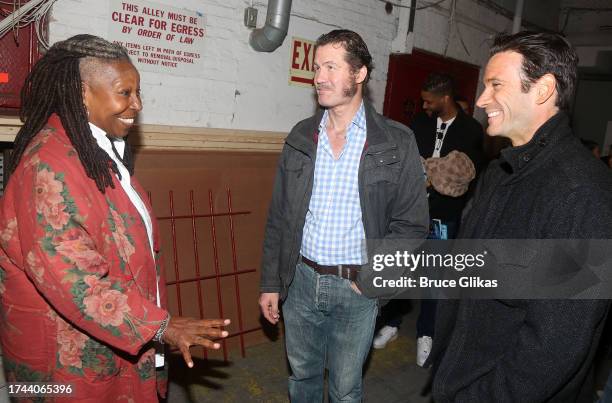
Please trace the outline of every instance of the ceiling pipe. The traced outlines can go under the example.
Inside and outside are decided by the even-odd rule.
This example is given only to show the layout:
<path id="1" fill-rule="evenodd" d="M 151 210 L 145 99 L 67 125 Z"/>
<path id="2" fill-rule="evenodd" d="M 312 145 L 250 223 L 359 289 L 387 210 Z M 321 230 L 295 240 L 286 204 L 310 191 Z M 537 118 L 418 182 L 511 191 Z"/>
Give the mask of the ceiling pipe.
<path id="1" fill-rule="evenodd" d="M 404 53 L 411 54 L 413 49 L 414 41 L 414 23 L 416 4 L 416 0 L 411 0 L 411 4 L 409 7 L 405 6 L 402 6 L 399 11 L 399 19 L 397 35 L 393 40 L 391 44 L 391 49 L 393 53 Z"/>
<path id="2" fill-rule="evenodd" d="M 262 28 L 256 29 L 250 34 L 250 44 L 253 49 L 260 52 L 271 52 L 278 48 L 283 42 L 287 34 L 292 0 L 269 0 L 265 25 Z"/>
<path id="3" fill-rule="evenodd" d="M 513 22 L 512 34 L 518 33 L 520 31 L 521 27 L 523 10 L 524 4 L 524 0 L 517 0 L 515 6 L 515 12 Z"/>

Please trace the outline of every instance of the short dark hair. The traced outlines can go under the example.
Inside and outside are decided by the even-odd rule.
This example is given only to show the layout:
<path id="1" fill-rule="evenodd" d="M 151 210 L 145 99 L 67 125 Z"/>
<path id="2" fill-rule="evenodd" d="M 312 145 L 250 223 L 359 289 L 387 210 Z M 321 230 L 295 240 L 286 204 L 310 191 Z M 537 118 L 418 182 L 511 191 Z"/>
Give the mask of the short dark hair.
<path id="1" fill-rule="evenodd" d="M 553 74 L 556 80 L 557 99 L 555 104 L 562 110 L 569 110 L 576 86 L 578 57 L 574 48 L 564 37 L 556 33 L 524 31 L 514 34 L 499 34 L 495 37 L 493 45 L 490 51 L 490 56 L 507 51 L 511 51 L 521 54 L 523 58 L 522 67 L 523 76 L 522 83 L 522 91 L 527 92 L 533 83 L 548 73 Z"/>
<path id="2" fill-rule="evenodd" d="M 428 92 L 432 93 L 439 96 L 443 96 L 447 95 L 454 99 L 454 85 L 453 78 L 449 75 L 445 73 L 433 72 L 432 74 L 431 72 L 422 86 L 422 90 Z"/>
<path id="3" fill-rule="evenodd" d="M 363 40 L 360 35 L 353 31 L 342 29 L 334 30 L 320 36 L 315 43 L 315 49 L 320 46 L 331 44 L 341 44 L 346 52 L 346 61 L 351 67 L 351 69 L 354 73 L 364 66 L 367 68 L 367 74 L 363 84 L 368 83 L 373 68 L 372 57 L 368 49 L 366 44 Z"/>

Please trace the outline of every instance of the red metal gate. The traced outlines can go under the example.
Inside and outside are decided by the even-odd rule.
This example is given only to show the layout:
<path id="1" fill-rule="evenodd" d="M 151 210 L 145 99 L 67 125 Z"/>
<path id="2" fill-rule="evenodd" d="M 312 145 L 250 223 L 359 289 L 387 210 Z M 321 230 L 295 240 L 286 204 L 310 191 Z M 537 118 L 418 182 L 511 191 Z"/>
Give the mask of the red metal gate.
<path id="1" fill-rule="evenodd" d="M 230 318 L 235 323 L 237 319 L 238 331 L 230 333 L 227 339 L 239 337 L 241 355 L 245 358 L 245 348 L 244 335 L 261 329 L 261 326 L 245 329 L 243 321 L 242 305 L 238 277 L 243 274 L 256 272 L 255 268 L 242 269 L 238 267 L 234 217 L 252 213 L 248 211 L 233 211 L 231 190 L 226 188 L 227 211 L 216 212 L 213 200 L 213 191 L 208 189 L 208 208 L 206 213 L 196 212 L 197 206 L 193 190 L 189 190 L 189 214 L 176 215 L 174 191 L 168 191 L 169 215 L 157 217 L 160 222 L 170 222 L 171 234 L 172 264 L 167 263 L 166 272 L 169 278 L 173 267 L 174 279 L 167 281 L 168 289 L 174 288 L 177 299 L 177 313 L 170 308 L 171 313 L 182 316 L 185 302 L 181 293 L 181 288 L 187 284 L 196 283 L 199 318 L 214 317 L 225 318 L 227 313 L 225 312 L 221 293 L 221 279 L 225 277 L 233 277 L 235 298 L 238 313 L 237 318 Z M 194 271 L 193 275 L 186 276 L 181 268 L 182 257 L 179 257 L 178 248 L 178 239 L 181 234 L 184 238 L 186 233 L 180 234 L 176 224 L 184 220 L 190 221 Z M 231 247 L 232 271 L 223 273 L 220 271 L 219 256 L 219 241 L 217 233 L 218 220 L 229 220 L 229 240 Z M 202 233 L 198 228 L 198 223 L 202 220 L 208 221 L 213 259 L 211 263 L 215 273 L 211 275 L 203 275 L 201 268 L 200 246 L 198 240 Z M 218 313 L 206 312 L 201 284 L 206 281 L 215 281 Z M 224 360 L 228 361 L 228 349 L 226 339 L 221 342 Z M 164 245 L 167 251 L 171 245 Z M 207 358 L 207 353 L 204 349 L 204 357 Z M 149 200 L 151 196 L 149 191 Z"/>

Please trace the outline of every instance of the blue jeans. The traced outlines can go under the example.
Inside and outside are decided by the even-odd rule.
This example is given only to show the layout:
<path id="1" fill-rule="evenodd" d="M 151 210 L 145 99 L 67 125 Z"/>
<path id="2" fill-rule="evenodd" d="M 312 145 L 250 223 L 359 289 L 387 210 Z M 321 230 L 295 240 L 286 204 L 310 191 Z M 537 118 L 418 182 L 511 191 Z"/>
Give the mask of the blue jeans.
<path id="1" fill-rule="evenodd" d="M 289 378 L 289 395 L 292 403 L 314 403 L 323 401 L 324 369 L 328 367 L 329 402 L 360 402 L 362 398 L 362 368 L 371 346 L 377 312 L 377 304 L 375 299 L 369 299 L 356 293 L 350 286 L 350 281 L 333 275 L 321 275 L 300 261 L 297 266 L 295 275 L 282 308 L 285 326 L 286 350 L 292 374 Z"/>

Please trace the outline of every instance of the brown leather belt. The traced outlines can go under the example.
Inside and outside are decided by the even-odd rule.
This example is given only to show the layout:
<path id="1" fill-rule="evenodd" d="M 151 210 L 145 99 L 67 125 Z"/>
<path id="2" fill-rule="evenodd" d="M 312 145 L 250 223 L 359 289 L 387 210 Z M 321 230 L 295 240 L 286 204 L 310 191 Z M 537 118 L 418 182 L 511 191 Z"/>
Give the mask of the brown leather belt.
<path id="1" fill-rule="evenodd" d="M 331 266 L 321 265 L 301 255 L 301 260 L 315 271 L 320 274 L 325 275 L 335 275 L 352 281 L 356 281 L 360 268 L 361 270 L 361 265 L 335 265 Z"/>

